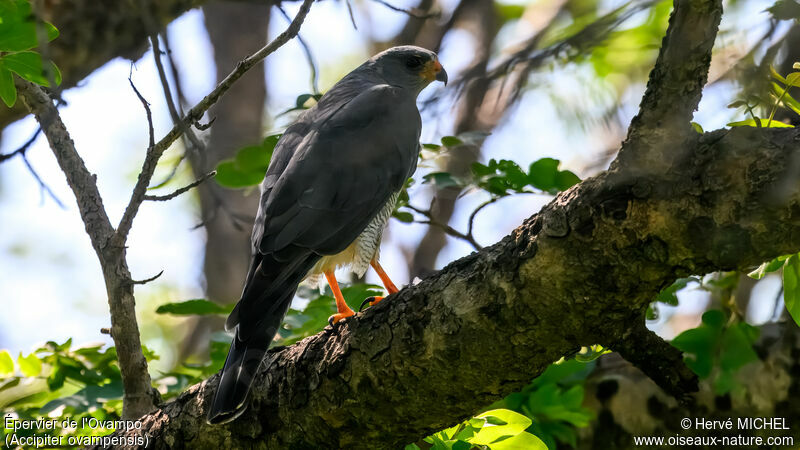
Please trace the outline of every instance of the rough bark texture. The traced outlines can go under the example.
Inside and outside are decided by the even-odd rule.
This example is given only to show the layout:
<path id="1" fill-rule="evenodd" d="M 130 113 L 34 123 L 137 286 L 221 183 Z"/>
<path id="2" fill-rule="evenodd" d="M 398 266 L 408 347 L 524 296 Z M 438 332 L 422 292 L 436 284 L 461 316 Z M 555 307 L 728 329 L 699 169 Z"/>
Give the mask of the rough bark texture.
<path id="1" fill-rule="evenodd" d="M 608 343 L 613 349 L 641 336 L 630 327 L 641 319 L 648 303 L 677 277 L 719 270 L 745 269 L 770 258 L 800 250 L 800 193 L 781 190 L 788 175 L 796 183 L 799 177 L 787 171 L 787 161 L 800 155 L 800 131 L 742 128 L 690 136 L 669 170 L 641 179 L 611 171 L 576 186 L 562 194 L 498 244 L 454 262 L 441 271 L 347 321 L 335 334 L 330 328 L 291 347 L 271 350 L 262 366 L 248 413 L 232 424 L 214 427 L 204 424 L 205 410 L 218 380 L 215 375 L 143 419 L 143 430 L 157 449 L 207 446 L 287 448 L 334 447 L 396 448 L 464 418 L 480 408 L 522 387 L 553 361 L 587 344 Z M 679 373 L 662 378 L 681 379 Z"/>

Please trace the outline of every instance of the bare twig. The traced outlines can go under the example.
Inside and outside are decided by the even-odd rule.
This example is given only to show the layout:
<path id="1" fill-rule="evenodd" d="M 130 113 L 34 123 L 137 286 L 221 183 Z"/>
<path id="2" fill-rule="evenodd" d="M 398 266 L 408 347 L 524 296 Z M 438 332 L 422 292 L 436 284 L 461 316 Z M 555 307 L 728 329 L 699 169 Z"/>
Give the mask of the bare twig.
<path id="1" fill-rule="evenodd" d="M 150 36 L 150 40 L 154 56 L 154 59 L 167 106 L 174 123 L 179 125 L 182 129 L 184 139 L 188 138 L 192 145 L 186 147 L 194 151 L 200 152 L 200 154 L 204 154 L 205 147 L 191 128 L 191 124 L 187 124 L 180 120 L 182 112 L 182 107 L 180 113 L 173 99 L 171 91 L 164 67 L 161 58 L 161 52 L 157 35 L 154 34 Z"/>
<path id="2" fill-rule="evenodd" d="M 21 157 L 29 172 L 39 184 L 42 195 L 42 201 L 45 193 L 50 196 L 57 205 L 62 209 L 66 209 L 65 205 L 61 201 L 50 188 L 43 180 L 38 174 L 29 161 L 25 152 L 21 152 Z"/>
<path id="3" fill-rule="evenodd" d="M 358 29 L 355 19 L 352 7 L 350 0 L 345 0 L 345 2 L 351 22 L 352 25 L 355 30 L 359 30 Z"/>
<path id="4" fill-rule="evenodd" d="M 297 35 L 301 25 L 305 19 L 314 0 L 304 0 L 295 18 L 285 31 L 272 41 L 250 56 L 241 61 L 236 68 L 182 118 L 181 122 L 186 125 L 190 125 L 201 119 L 205 112 L 225 94 L 235 82 L 251 68 Z M 140 205 L 144 199 L 147 188 L 155 170 L 157 163 L 164 151 L 172 145 L 183 133 L 184 125 L 177 124 L 158 142 L 149 148 L 131 198 L 121 219 L 114 236 L 115 244 L 124 244 Z"/>
<path id="5" fill-rule="evenodd" d="M 393 5 L 384 0 L 372 0 L 392 10 L 406 14 L 417 19 L 425 20 L 431 18 L 437 18 L 441 16 L 440 12 L 435 12 L 424 14 L 414 11 L 407 9 L 401 8 Z"/>
<path id="6" fill-rule="evenodd" d="M 475 239 L 471 232 L 465 234 L 459 231 L 447 224 L 437 221 L 433 216 L 430 210 L 426 210 L 409 204 L 406 207 L 426 217 L 429 220 L 413 221 L 416 223 L 429 225 L 437 227 L 447 234 L 467 242 L 476 250 L 481 250 L 483 247 Z"/>
<path id="7" fill-rule="evenodd" d="M 35 133 L 21 146 L 13 152 L 6 154 L 0 154 L 0 163 L 1 163 L 18 155 L 24 154 L 27 150 L 36 140 L 42 131 L 40 126 Z"/>
<path id="8" fill-rule="evenodd" d="M 297 39 L 303 50 L 311 72 L 311 87 L 314 95 L 319 94 L 318 81 L 318 73 L 316 61 L 310 48 L 306 42 L 298 32 Z M 287 22 L 291 23 L 291 18 L 286 12 L 284 8 L 278 5 L 278 9 Z"/>
<path id="9" fill-rule="evenodd" d="M 149 103 L 141 94 L 135 86 L 133 82 L 130 73 L 128 78 L 130 85 L 143 106 L 145 111 L 148 124 L 149 144 L 149 148 L 153 148 L 155 144 L 154 141 L 154 128 L 152 118 L 152 114 Z M 131 68 L 132 71 L 132 65 Z"/>
<path id="10" fill-rule="evenodd" d="M 199 185 L 208 179 L 216 175 L 216 171 L 211 171 L 196 180 L 188 185 L 176 190 L 173 192 L 167 195 L 158 196 L 154 195 L 145 195 L 143 200 L 154 201 L 167 201 L 172 199 L 178 196 Z"/>
<path id="11" fill-rule="evenodd" d="M 131 280 L 131 284 L 136 285 L 142 285 L 153 281 L 159 278 L 164 272 L 162 269 L 158 274 L 149 278 L 141 280 Z"/>
<path id="12" fill-rule="evenodd" d="M 468 221 L 468 228 L 467 235 L 472 237 L 473 233 L 474 220 L 478 213 L 486 207 L 498 201 L 502 197 L 493 197 L 488 200 L 484 202 L 475 209 L 470 215 Z"/>

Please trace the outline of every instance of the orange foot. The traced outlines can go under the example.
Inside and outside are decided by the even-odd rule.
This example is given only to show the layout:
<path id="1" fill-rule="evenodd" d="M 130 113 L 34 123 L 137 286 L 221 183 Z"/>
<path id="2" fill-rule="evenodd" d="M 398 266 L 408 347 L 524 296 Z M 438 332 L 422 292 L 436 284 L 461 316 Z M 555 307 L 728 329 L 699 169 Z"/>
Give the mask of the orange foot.
<path id="1" fill-rule="evenodd" d="M 346 304 L 333 272 L 329 271 L 324 273 L 333 292 L 337 308 L 337 314 L 335 314 L 329 318 L 329 323 L 332 327 L 341 320 L 345 318 L 353 316 L 356 313 Z"/>
<path id="2" fill-rule="evenodd" d="M 365 305 L 373 306 L 378 303 L 382 300 L 384 299 L 384 297 L 378 296 L 372 296 L 374 297 L 369 297 L 364 300 L 361 304 L 359 308 L 359 312 L 360 312 L 364 309 Z"/>

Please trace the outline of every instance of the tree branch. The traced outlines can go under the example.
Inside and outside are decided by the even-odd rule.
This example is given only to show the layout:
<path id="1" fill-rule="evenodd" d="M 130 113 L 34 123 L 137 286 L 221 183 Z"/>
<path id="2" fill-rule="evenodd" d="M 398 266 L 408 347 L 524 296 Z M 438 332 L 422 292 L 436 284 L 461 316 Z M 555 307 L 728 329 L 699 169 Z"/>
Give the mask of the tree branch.
<path id="1" fill-rule="evenodd" d="M 234 70 L 197 104 L 158 142 L 148 149 L 142 168 L 128 205 L 118 226 L 114 238 L 117 243 L 124 244 L 138 210 L 143 200 L 159 159 L 172 143 L 182 135 L 184 127 L 190 126 L 201 119 L 203 115 L 222 95 L 226 93 L 235 82 L 251 68 L 297 35 L 301 25 L 309 11 L 313 0 L 304 0 L 295 18 L 284 32 L 252 55 L 241 61 Z"/>
<path id="2" fill-rule="evenodd" d="M 336 334 L 328 329 L 293 346 L 274 348 L 268 353 L 255 382 L 250 409 L 238 420 L 226 426 L 209 426 L 202 420 L 219 378 L 215 375 L 143 419 L 143 430 L 158 449 L 179 446 L 201 447 L 225 441 L 236 447 L 265 444 L 268 448 L 359 446 L 374 448 L 396 448 L 459 421 L 526 384 L 553 361 L 574 352 L 575 347 L 601 343 L 621 343 L 631 336 L 631 316 L 640 318 L 656 294 L 678 277 L 720 270 L 746 269 L 774 256 L 800 251 L 800 192 L 795 191 L 779 206 L 764 200 L 789 177 L 799 177 L 786 169 L 786 160 L 800 153 L 800 131 L 792 129 L 758 129 L 745 127 L 691 136 L 673 169 L 638 180 L 612 170 L 565 191 L 501 242 L 452 263 L 434 275 L 345 322 Z M 460 360 L 458 370 L 453 370 L 453 360 Z"/>
<path id="3" fill-rule="evenodd" d="M 153 409 L 156 402 L 150 383 L 146 360 L 143 355 L 135 312 L 135 301 L 133 295 L 133 285 L 125 257 L 125 247 L 110 244 L 114 231 L 103 204 L 96 182 L 96 176 L 90 173 L 75 148 L 73 142 L 49 96 L 39 86 L 17 78 L 16 86 L 24 103 L 35 116 L 41 127 L 76 199 L 83 222 L 102 267 L 111 315 L 112 335 L 116 347 L 124 390 L 123 403 L 123 418 L 135 418 Z"/>
<path id="4" fill-rule="evenodd" d="M 722 0 L 674 0 L 674 6 L 658 58 L 649 78 L 646 91 L 640 105 L 639 113 L 632 121 L 628 131 L 628 135 L 612 168 L 622 164 L 636 165 L 644 170 L 657 172 L 670 166 L 674 155 L 673 149 L 676 138 L 685 139 L 693 132 L 690 123 L 694 112 L 697 108 L 707 79 L 712 50 L 722 14 Z"/>
<path id="5" fill-rule="evenodd" d="M 210 178 L 216 175 L 216 171 L 211 171 L 188 185 L 178 189 L 171 193 L 167 195 L 158 196 L 156 195 L 145 195 L 143 200 L 154 201 L 167 201 L 172 199 L 182 194 L 199 185 Z"/>

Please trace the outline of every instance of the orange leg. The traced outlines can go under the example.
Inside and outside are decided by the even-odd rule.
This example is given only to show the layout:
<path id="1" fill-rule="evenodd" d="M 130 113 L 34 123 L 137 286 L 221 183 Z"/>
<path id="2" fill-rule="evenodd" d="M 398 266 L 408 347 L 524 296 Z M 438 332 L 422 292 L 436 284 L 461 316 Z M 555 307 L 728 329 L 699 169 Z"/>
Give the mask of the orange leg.
<path id="1" fill-rule="evenodd" d="M 354 315 L 354 311 L 346 304 L 333 272 L 328 270 L 325 274 L 327 280 L 333 292 L 337 308 L 337 314 L 333 315 L 328 321 L 334 324 L 343 319 Z"/>
<path id="2" fill-rule="evenodd" d="M 372 260 L 370 263 L 373 268 L 377 273 L 389 294 L 390 295 L 399 292 L 399 290 L 394 284 L 385 272 L 377 260 Z"/>
<path id="3" fill-rule="evenodd" d="M 398 289 L 385 272 L 377 260 L 372 260 L 370 263 L 373 268 L 379 276 L 389 295 L 399 292 Z M 372 306 L 383 300 L 384 297 L 375 296 L 367 298 L 362 304 L 360 309 L 364 307 L 365 304 Z"/>

